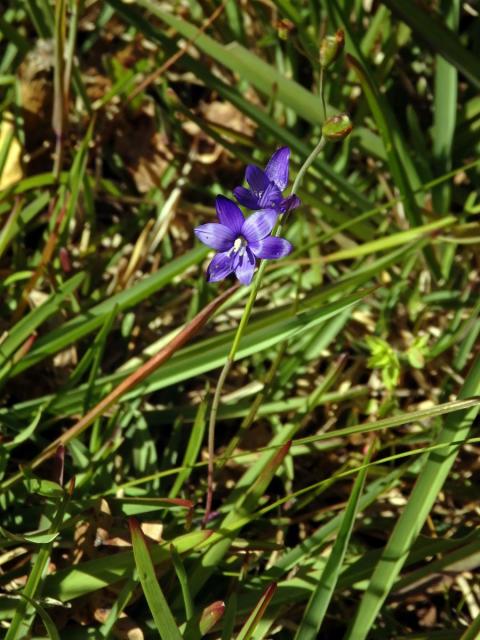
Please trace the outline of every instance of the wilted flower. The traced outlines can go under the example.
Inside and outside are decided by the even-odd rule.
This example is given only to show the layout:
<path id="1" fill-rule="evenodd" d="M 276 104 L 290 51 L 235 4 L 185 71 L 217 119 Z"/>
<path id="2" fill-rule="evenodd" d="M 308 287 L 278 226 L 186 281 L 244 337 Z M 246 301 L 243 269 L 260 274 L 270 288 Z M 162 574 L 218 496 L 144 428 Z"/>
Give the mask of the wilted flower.
<path id="1" fill-rule="evenodd" d="M 282 213 L 298 207 L 301 203 L 299 198 L 294 194 L 284 198 L 281 193 L 288 186 L 290 151 L 288 147 L 282 147 L 273 154 L 264 171 L 255 165 L 247 165 L 245 179 L 251 189 L 239 186 L 232 191 L 241 205 L 253 210 L 272 208 Z"/>
<path id="2" fill-rule="evenodd" d="M 252 279 L 257 258 L 264 259 L 278 259 L 287 255 L 292 251 L 292 246 L 286 239 L 270 236 L 271 232 L 275 225 L 278 215 L 278 211 L 271 207 L 260 209 L 246 219 L 240 209 L 234 202 L 223 196 L 217 196 L 216 201 L 216 207 L 219 223 L 209 223 L 201 225 L 194 230 L 198 239 L 205 244 L 219 252 L 212 260 L 207 269 L 207 279 L 211 282 L 222 280 L 233 272 L 242 284 L 248 285 Z"/>
<path id="3" fill-rule="evenodd" d="M 322 39 L 320 46 L 320 65 L 324 68 L 328 68 L 337 60 L 343 49 L 345 40 L 343 30 L 339 29 L 333 36 L 327 36 Z"/>

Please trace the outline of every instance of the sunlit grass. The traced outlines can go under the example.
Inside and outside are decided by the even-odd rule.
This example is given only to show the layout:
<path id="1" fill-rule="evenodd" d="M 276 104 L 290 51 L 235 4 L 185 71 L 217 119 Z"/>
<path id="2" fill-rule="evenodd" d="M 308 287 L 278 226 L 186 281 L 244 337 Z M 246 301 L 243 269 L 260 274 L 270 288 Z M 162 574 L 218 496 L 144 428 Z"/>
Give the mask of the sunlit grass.
<path id="1" fill-rule="evenodd" d="M 477 478 L 478 438 L 474 427 L 480 396 L 478 264 L 479 119 L 477 45 L 480 29 L 473 5 L 389 0 L 375 4 L 347 0 L 258 3 L 208 1 L 160 2 L 12 0 L 0 17 L 0 486 L 0 625 L 7 640 L 30 638 L 134 638 L 326 638 L 477 638 L 480 603 L 475 571 L 478 548 Z M 282 232 L 295 249 L 286 259 L 268 262 L 252 313 L 221 394 L 216 425 L 213 516 L 203 525 L 207 480 L 207 434 L 212 395 L 250 293 L 248 287 L 206 282 L 205 270 L 213 254 L 195 240 L 193 227 L 215 220 L 215 197 L 241 184 L 247 162 L 263 166 L 279 146 L 291 149 L 291 185 L 320 139 L 324 120 L 323 91 L 328 116 L 345 111 L 354 125 L 346 140 L 327 144 L 309 167 L 297 194 L 303 199 Z M 345 52 L 322 74 L 319 55 L 320 38 L 339 29 L 345 32 Z"/>

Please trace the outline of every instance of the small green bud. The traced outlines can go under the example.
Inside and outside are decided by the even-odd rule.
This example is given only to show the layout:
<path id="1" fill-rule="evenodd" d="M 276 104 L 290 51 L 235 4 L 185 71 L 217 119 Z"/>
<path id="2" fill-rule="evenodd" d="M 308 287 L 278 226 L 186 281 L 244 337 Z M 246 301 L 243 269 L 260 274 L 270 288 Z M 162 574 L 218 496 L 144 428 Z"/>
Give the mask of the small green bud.
<path id="1" fill-rule="evenodd" d="M 320 44 L 320 51 L 319 55 L 320 61 L 320 65 L 325 69 L 331 66 L 338 58 L 344 47 L 344 31 L 340 29 L 332 36 L 327 36 L 323 38 Z"/>
<path id="2" fill-rule="evenodd" d="M 322 134 L 327 140 L 332 141 L 342 140 L 348 136 L 352 130 L 353 126 L 351 121 L 348 115 L 344 113 L 336 115 L 327 118 L 322 127 Z"/>

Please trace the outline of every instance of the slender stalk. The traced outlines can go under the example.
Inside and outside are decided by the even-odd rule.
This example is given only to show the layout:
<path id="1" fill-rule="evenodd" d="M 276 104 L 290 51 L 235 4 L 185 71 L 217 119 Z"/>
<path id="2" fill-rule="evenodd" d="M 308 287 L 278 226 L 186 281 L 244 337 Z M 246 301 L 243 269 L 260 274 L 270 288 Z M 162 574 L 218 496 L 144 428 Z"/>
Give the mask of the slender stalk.
<path id="1" fill-rule="evenodd" d="M 316 146 L 305 161 L 298 173 L 295 179 L 292 189 L 292 194 L 295 194 L 298 190 L 301 184 L 306 173 L 317 156 L 322 151 L 326 144 L 326 139 L 322 136 Z"/>
<path id="2" fill-rule="evenodd" d="M 66 0 L 58 0 L 56 4 L 55 17 L 55 35 L 54 39 L 55 45 L 54 84 L 54 101 L 53 118 L 52 122 L 55 133 L 56 140 L 54 166 L 53 172 L 57 181 L 59 178 L 63 161 L 63 147 L 65 131 L 66 113 L 65 61 L 64 57 L 65 49 L 66 17 Z"/>
<path id="3" fill-rule="evenodd" d="M 276 375 L 278 369 L 286 352 L 288 346 L 289 340 L 287 339 L 281 343 L 276 356 L 271 365 L 263 380 L 263 388 L 257 395 L 252 404 L 248 413 L 242 421 L 238 431 L 230 441 L 218 464 L 221 469 L 230 457 L 245 433 L 249 429 L 256 417 L 257 413 L 265 398 L 270 391 L 270 387 Z M 301 286 L 302 272 L 299 268 L 297 282 L 296 295 L 292 311 L 292 315 L 296 315 L 300 301 L 299 296 Z"/>
<path id="4" fill-rule="evenodd" d="M 324 89 L 324 68 L 322 65 L 320 69 L 319 83 L 320 95 L 322 104 L 323 114 L 323 120 L 326 120 L 327 117 L 326 110 L 325 94 Z"/>
<path id="5" fill-rule="evenodd" d="M 212 510 L 214 471 L 215 437 L 216 418 L 221 399 L 221 395 L 226 378 L 235 359 L 242 336 L 247 325 L 261 284 L 266 266 L 266 260 L 261 260 L 256 274 L 254 278 L 252 288 L 233 340 L 231 348 L 217 382 L 213 397 L 209 420 L 208 437 L 208 470 L 206 503 L 203 521 L 204 526 L 209 521 Z M 308 169 L 326 144 L 326 139 L 322 136 L 316 146 L 302 165 L 293 183 L 291 194 L 296 194 Z M 288 218 L 288 211 L 278 221 L 271 234 L 278 237 Z"/>
<path id="6" fill-rule="evenodd" d="M 227 376 L 234 361 L 228 356 L 219 376 L 215 390 L 209 420 L 208 443 L 208 478 L 207 495 L 204 519 L 203 520 L 204 525 L 207 523 L 211 513 L 213 496 L 214 462 L 215 438 L 215 429 L 217 414 L 220 403 L 222 390 Z"/>

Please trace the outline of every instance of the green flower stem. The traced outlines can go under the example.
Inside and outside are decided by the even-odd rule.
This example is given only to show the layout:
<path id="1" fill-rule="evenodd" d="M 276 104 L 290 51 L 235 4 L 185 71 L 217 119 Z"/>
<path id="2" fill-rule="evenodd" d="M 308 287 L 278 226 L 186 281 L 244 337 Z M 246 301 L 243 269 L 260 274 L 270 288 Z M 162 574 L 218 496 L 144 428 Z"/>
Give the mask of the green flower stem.
<path id="1" fill-rule="evenodd" d="M 290 340 L 288 338 L 281 343 L 276 356 L 263 380 L 262 390 L 258 393 L 250 407 L 249 411 L 242 421 L 238 431 L 230 441 L 217 464 L 221 469 L 230 457 L 245 433 L 249 429 L 256 417 L 259 409 L 269 391 L 284 356 Z M 296 295 L 292 311 L 292 316 L 296 315 L 300 301 L 299 296 L 301 285 L 301 280 L 302 272 L 300 268 L 297 284 Z"/>
<path id="2" fill-rule="evenodd" d="M 298 190 L 301 184 L 306 173 L 317 156 L 322 151 L 326 144 L 327 140 L 322 136 L 319 141 L 317 145 L 310 154 L 300 169 L 295 179 L 294 183 L 292 187 L 292 194 L 295 194 Z"/>
<path id="3" fill-rule="evenodd" d="M 324 68 L 322 65 L 320 69 L 319 86 L 319 91 L 322 103 L 323 113 L 323 120 L 326 120 L 327 116 L 326 109 L 325 95 L 324 86 Z"/>
<path id="4" fill-rule="evenodd" d="M 212 510 L 214 470 L 215 434 L 216 420 L 222 392 L 225 381 L 232 366 L 242 337 L 247 325 L 262 282 L 264 272 L 267 264 L 266 260 L 261 260 L 258 270 L 254 278 L 252 288 L 231 346 L 230 350 L 218 379 L 214 394 L 209 418 L 208 441 L 208 472 L 206 505 L 203 521 L 204 526 L 208 521 Z M 291 194 L 296 194 L 308 169 L 325 146 L 327 140 L 322 136 L 319 142 L 301 167 L 293 183 Z M 277 222 L 273 230 L 273 236 L 279 236 L 288 217 L 288 211 Z"/>

